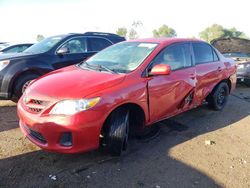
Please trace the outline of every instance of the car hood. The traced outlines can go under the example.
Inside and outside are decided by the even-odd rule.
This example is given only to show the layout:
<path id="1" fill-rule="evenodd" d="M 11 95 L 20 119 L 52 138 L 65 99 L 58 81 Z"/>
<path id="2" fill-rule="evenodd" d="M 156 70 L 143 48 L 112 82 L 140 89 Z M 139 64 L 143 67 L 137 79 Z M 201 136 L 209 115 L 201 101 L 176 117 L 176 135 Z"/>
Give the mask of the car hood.
<path id="1" fill-rule="evenodd" d="M 246 54 L 250 54 L 250 40 L 239 38 L 234 37 L 230 37 L 228 38 L 219 38 L 212 41 L 211 44 L 223 54 L 224 53 L 231 53 L 238 52 Z M 238 63 L 245 63 L 250 61 L 250 56 L 249 58 L 245 57 L 231 57 Z"/>
<path id="2" fill-rule="evenodd" d="M 240 38 L 232 37 L 230 38 L 219 38 L 212 41 L 211 44 L 222 53 L 239 52 L 243 53 L 250 54 L 250 40 Z"/>
<path id="3" fill-rule="evenodd" d="M 116 85 L 120 83 L 124 80 L 125 76 L 124 74 L 112 74 L 105 72 L 101 72 L 89 70 L 82 69 L 79 67 L 74 65 L 65 68 L 54 71 L 38 79 L 31 83 L 31 85 L 27 88 L 26 92 L 27 96 L 34 98 L 41 97 L 45 97 L 62 100 L 65 99 L 79 99 L 87 96 L 91 94 L 99 92 Z"/>
<path id="4" fill-rule="evenodd" d="M 3 60 L 10 59 L 10 60 L 19 58 L 32 56 L 35 54 L 26 53 L 22 52 L 20 53 L 4 53 L 0 54 L 0 60 Z"/>

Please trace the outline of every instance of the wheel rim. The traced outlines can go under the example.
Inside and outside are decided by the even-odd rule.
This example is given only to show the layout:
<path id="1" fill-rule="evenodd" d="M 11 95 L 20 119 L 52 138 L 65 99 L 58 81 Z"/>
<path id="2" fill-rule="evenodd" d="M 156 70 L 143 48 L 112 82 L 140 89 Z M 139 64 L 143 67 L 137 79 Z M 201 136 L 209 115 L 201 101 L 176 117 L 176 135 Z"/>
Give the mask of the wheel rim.
<path id="1" fill-rule="evenodd" d="M 29 85 L 31 81 L 30 79 L 29 81 L 25 82 L 25 83 L 22 88 L 22 93 L 24 93 L 24 92 Z"/>
<path id="2" fill-rule="evenodd" d="M 226 92 L 225 88 L 220 88 L 220 89 L 217 96 L 217 103 L 219 106 L 223 106 L 225 102 L 226 98 Z"/>

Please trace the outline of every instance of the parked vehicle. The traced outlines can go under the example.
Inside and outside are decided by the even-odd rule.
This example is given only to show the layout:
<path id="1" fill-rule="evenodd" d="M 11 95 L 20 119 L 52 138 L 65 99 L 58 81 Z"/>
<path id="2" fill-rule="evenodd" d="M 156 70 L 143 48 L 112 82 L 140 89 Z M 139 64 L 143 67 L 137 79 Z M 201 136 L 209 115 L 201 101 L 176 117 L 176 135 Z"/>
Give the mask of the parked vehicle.
<path id="1" fill-rule="evenodd" d="M 235 60 L 237 64 L 237 81 L 243 83 L 249 87 L 250 87 L 250 40 L 239 38 L 233 37 L 231 38 L 220 38 L 213 41 L 212 40 L 212 45 L 216 47 L 225 57 L 227 57 L 231 58 Z"/>
<path id="2" fill-rule="evenodd" d="M 6 42 L 0 42 L 0 50 L 1 50 L 9 45 L 8 44 L 7 42 Z"/>
<path id="3" fill-rule="evenodd" d="M 97 52 L 115 43 L 120 42 L 125 40 L 125 38 L 114 34 L 106 33 L 89 32 L 82 34 L 70 34 L 55 36 L 47 38 L 25 50 L 24 52 L 16 54 L 2 54 L 0 57 L 0 99 L 11 99 L 15 101 L 19 99 L 25 89 L 30 81 L 39 77 L 44 74 L 49 72 L 60 68 L 78 63 L 91 56 Z"/>
<path id="4" fill-rule="evenodd" d="M 0 50 L 0 54 L 7 53 L 18 53 L 22 52 L 34 44 L 30 43 L 16 44 L 13 44 L 7 43 L 6 46 L 1 49 Z"/>
<path id="5" fill-rule="evenodd" d="M 30 83 L 24 94 L 20 99 L 17 107 L 21 130 L 33 143 L 46 150 L 64 153 L 70 153 L 83 152 L 95 149 L 101 145 L 106 147 L 114 155 L 119 155 L 126 151 L 129 135 L 137 135 L 142 133 L 146 128 L 159 121 L 173 116 L 201 105 L 205 99 L 213 110 L 222 110 L 227 102 L 229 93 L 236 87 L 236 65 L 233 60 L 227 59 L 207 43 L 193 39 L 140 39 L 133 41 L 123 42 L 112 46 L 98 53 L 82 63 L 52 72 Z"/>

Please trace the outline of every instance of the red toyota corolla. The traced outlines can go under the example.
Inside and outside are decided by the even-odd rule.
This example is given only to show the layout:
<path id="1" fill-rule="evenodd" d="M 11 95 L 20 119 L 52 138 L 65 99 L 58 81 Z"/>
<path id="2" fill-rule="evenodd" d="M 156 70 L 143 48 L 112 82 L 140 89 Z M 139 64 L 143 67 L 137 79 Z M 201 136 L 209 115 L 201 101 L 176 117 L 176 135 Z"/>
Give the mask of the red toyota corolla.
<path id="1" fill-rule="evenodd" d="M 138 134 L 148 127 L 158 121 L 171 117 L 200 105 L 206 100 L 211 108 L 218 110 L 222 110 L 226 103 L 230 92 L 235 88 L 236 80 L 236 66 L 233 61 L 222 56 L 218 51 L 208 44 L 202 41 L 190 39 L 144 39 L 120 43 L 105 49 L 92 57 L 85 62 L 52 72 L 32 82 L 18 102 L 18 112 L 21 130 L 33 143 L 46 150 L 64 153 L 70 153 L 83 152 L 95 149 L 104 144 L 113 155 L 119 155 L 126 150 L 129 136 L 133 134 Z"/>

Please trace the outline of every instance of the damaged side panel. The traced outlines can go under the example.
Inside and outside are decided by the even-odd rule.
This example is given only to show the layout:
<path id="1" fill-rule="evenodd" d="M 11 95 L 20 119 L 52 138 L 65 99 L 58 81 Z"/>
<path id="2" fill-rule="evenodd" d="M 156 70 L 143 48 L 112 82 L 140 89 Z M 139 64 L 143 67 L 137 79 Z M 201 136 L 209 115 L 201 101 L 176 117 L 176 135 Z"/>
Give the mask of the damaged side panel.
<path id="1" fill-rule="evenodd" d="M 164 76 L 151 77 L 148 83 L 149 102 L 150 114 L 150 118 L 152 123 L 160 119 L 164 119 L 165 118 L 170 117 L 176 114 L 191 108 L 195 105 L 193 102 L 194 93 L 196 82 L 195 74 L 195 70 L 194 66 L 189 68 L 173 71 L 170 75 Z"/>

